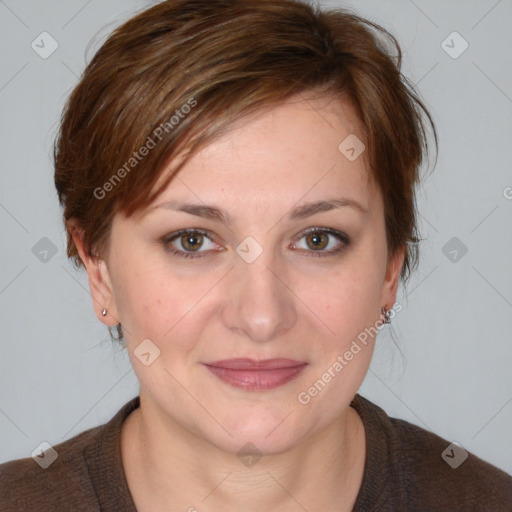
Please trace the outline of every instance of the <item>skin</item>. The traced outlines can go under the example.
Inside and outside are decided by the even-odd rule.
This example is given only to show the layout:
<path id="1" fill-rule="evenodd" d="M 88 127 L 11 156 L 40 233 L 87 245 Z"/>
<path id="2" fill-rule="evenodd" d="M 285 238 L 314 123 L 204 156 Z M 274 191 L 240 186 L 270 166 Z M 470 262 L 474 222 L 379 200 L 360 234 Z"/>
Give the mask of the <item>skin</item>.
<path id="1" fill-rule="evenodd" d="M 128 219 L 118 213 L 113 222 L 108 253 L 103 259 L 86 256 L 79 232 L 74 235 L 82 261 L 86 265 L 97 318 L 107 325 L 123 324 L 129 356 L 140 385 L 140 406 L 123 424 L 121 448 L 125 473 L 137 510 L 246 511 L 351 510 L 362 482 L 366 450 L 363 424 L 350 403 L 362 382 L 370 364 L 375 342 L 374 337 L 306 406 L 296 396 L 313 385 L 345 353 L 359 333 L 382 322 L 381 307 L 391 308 L 395 301 L 403 250 L 390 254 L 386 245 L 383 202 L 379 189 L 370 181 L 365 154 L 350 162 L 337 148 L 350 133 L 364 139 L 355 112 L 345 100 L 301 95 L 245 121 L 194 156 L 152 206 Z M 200 363 L 237 357 L 260 359 L 284 357 L 309 363 L 297 378 L 275 389 L 255 391 L 235 388 L 221 381 Z M 203 257 L 186 259 L 170 253 L 159 239 L 179 229 L 205 229 L 211 236 L 195 243 Z M 297 205 L 342 197 L 353 199 L 367 209 L 366 214 L 348 206 L 320 212 L 303 219 L 288 220 L 287 215 Z M 172 199 L 222 208 L 233 219 L 230 227 L 217 220 L 155 206 Z M 320 249 L 302 232 L 309 227 L 334 229 L 349 235 L 348 246 L 332 235 L 320 239 Z M 147 367 L 133 353 L 142 340 L 149 338 L 160 349 L 160 356 Z M 254 262 L 248 263 L 235 252 L 238 245 L 250 235 L 264 250 Z M 236 454 L 249 441 L 264 455 L 251 468 L 241 463 Z M 179 237 L 167 245 L 185 252 Z M 317 256 L 339 247 L 341 252 Z M 107 317 L 100 315 L 103 307 L 109 308 Z"/>

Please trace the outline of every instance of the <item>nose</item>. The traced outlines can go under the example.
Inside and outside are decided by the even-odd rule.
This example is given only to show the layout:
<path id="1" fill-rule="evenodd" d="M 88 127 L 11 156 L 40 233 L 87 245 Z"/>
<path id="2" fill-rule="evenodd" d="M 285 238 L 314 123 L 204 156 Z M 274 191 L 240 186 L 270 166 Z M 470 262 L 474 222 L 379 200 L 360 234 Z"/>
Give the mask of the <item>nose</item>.
<path id="1" fill-rule="evenodd" d="M 276 267 L 276 263 L 264 253 L 255 262 L 248 263 L 241 258 L 237 257 L 233 270 L 230 274 L 229 291 L 229 296 L 226 300 L 222 315 L 224 324 L 229 329 L 241 333 L 253 341 L 261 343 L 270 341 L 287 332 L 297 321 L 296 298 L 286 281 L 286 273 L 283 265 Z"/>

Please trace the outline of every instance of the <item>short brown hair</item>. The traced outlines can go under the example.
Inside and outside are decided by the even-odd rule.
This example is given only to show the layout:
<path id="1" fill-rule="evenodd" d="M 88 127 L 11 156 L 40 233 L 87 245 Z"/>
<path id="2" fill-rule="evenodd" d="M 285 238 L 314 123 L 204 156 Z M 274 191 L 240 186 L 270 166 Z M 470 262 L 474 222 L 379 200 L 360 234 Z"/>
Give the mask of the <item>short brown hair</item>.
<path id="1" fill-rule="evenodd" d="M 419 169 L 428 148 L 423 113 L 431 123 L 437 150 L 437 133 L 430 114 L 401 70 L 402 55 L 398 42 L 387 30 L 347 9 L 324 10 L 300 0 L 166 0 L 136 15 L 114 31 L 93 58 L 67 101 L 54 147 L 55 182 L 67 232 L 67 253 L 79 269 L 82 264 L 69 228 L 70 220 L 80 229 L 88 254 L 101 256 L 107 248 L 113 216 L 119 211 L 128 216 L 150 204 L 191 156 L 245 117 L 276 105 L 296 94 L 313 90 L 349 100 L 360 117 L 370 175 L 380 187 L 384 201 L 386 236 L 390 253 L 405 247 L 405 257 L 400 276 L 404 284 L 418 263 L 415 187 L 419 180 Z M 166 179 L 160 179 L 170 160 L 186 149 L 186 156 Z"/>

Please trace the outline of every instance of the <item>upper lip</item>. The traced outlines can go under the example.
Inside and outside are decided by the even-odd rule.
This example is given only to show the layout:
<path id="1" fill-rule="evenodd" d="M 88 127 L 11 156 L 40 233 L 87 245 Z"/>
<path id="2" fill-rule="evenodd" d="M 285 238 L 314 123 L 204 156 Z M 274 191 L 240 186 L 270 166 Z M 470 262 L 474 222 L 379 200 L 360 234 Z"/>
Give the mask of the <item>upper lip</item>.
<path id="1" fill-rule="evenodd" d="M 205 365 L 223 368 L 239 370 L 271 370 L 283 368 L 288 368 L 300 366 L 307 364 L 305 361 L 300 361 L 284 358 L 278 358 L 263 360 L 255 360 L 244 358 L 221 360 L 204 363 Z"/>

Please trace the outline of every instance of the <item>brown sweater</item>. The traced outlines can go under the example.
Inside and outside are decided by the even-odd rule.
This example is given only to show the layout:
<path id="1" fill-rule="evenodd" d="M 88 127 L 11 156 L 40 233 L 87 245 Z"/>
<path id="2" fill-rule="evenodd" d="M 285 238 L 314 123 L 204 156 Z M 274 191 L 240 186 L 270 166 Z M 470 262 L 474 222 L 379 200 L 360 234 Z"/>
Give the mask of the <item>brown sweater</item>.
<path id="1" fill-rule="evenodd" d="M 362 418 L 366 431 L 367 452 L 362 485 L 353 510 L 359 512 L 486 511 L 493 512 L 512 511 L 512 477 L 470 453 L 468 457 L 456 468 L 451 467 L 460 462 L 457 447 L 446 450 L 451 442 L 403 420 L 391 418 L 379 407 L 357 394 L 351 404 Z M 30 457 L 0 464 L 0 512 L 23 511 L 71 511 L 136 512 L 124 474 L 120 452 L 120 429 L 123 421 L 139 404 L 139 397 L 135 397 L 123 406 L 108 423 L 88 430 L 54 447 L 59 457 L 45 470 Z"/>

